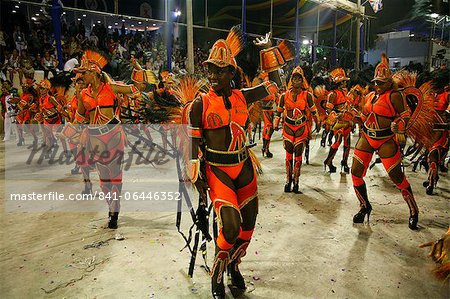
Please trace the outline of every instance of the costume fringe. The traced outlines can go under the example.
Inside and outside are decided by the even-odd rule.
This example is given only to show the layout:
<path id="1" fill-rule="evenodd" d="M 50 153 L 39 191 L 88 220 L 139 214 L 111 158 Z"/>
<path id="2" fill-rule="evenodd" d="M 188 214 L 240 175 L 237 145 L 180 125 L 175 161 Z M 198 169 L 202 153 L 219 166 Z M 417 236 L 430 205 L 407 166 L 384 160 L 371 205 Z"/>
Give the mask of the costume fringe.
<path id="1" fill-rule="evenodd" d="M 252 124 L 256 124 L 260 122 L 261 120 L 262 112 L 262 108 L 260 100 L 250 105 L 249 109 L 249 119 Z"/>
<path id="2" fill-rule="evenodd" d="M 262 165 L 261 164 L 258 158 L 255 154 L 251 149 L 248 149 L 249 154 L 254 168 L 257 174 L 260 175 L 263 173 Z"/>
<path id="3" fill-rule="evenodd" d="M 412 108 L 413 112 L 406 128 L 406 134 L 418 143 L 418 144 L 423 146 L 429 150 L 437 140 L 439 132 L 433 131 L 433 125 L 436 123 L 442 122 L 438 115 L 434 109 L 434 98 L 432 95 L 432 85 L 430 81 L 423 84 L 419 89 L 422 96 L 417 98 L 418 102 L 416 103 L 412 102 L 408 99 L 408 95 L 411 94 L 413 87 L 408 88 L 403 91 L 407 103 L 410 108 Z"/>
<path id="4" fill-rule="evenodd" d="M 322 122 L 325 118 L 326 120 L 327 114 L 325 108 L 325 103 L 327 99 L 329 93 L 323 84 L 315 87 L 313 91 L 314 97 L 314 102 L 318 112 L 319 118 Z"/>
<path id="5" fill-rule="evenodd" d="M 295 57 L 295 48 L 293 44 L 288 41 L 284 40 L 278 44 L 278 47 L 283 57 L 286 62 L 293 60 Z"/>

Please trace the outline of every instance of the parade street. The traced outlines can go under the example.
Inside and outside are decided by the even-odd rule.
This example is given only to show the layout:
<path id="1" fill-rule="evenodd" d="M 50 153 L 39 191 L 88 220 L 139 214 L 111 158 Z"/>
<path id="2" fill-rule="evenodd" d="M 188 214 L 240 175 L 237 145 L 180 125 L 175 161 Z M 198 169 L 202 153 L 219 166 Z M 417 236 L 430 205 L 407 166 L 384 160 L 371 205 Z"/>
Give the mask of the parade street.
<path id="1" fill-rule="evenodd" d="M 434 264 L 428 256 L 429 249 L 420 249 L 417 245 L 436 239 L 446 231 L 449 221 L 449 194 L 448 175 L 442 175 L 434 196 L 426 196 L 422 183 L 427 174 L 423 169 L 413 173 L 406 159 L 405 166 L 421 212 L 418 232 L 408 229 L 408 208 L 401 195 L 386 175 L 380 163 L 368 172 L 366 180 L 373 209 L 369 224 L 352 224 L 352 216 L 359 208 L 353 189 L 350 175 L 324 173 L 322 162 L 329 150 L 318 146 L 320 139 L 315 136 L 311 143 L 310 165 L 303 165 L 300 187 L 302 194 L 284 193 L 284 154 L 279 132 L 275 132 L 271 148 L 275 158 L 261 160 L 264 172 L 259 178 L 258 191 L 260 197 L 258 218 L 254 236 L 241 269 L 247 283 L 247 291 L 241 298 L 448 298 L 448 289 L 431 275 Z M 105 229 L 105 213 L 103 205 L 99 212 L 4 212 L 1 217 L 2 239 L 0 250 L 0 266 L 2 270 L 0 289 L 3 298 L 109 298 L 119 296 L 125 298 L 208 298 L 210 294 L 210 281 L 204 269 L 201 254 L 197 256 L 195 273 L 192 281 L 187 275 L 190 253 L 186 250 L 179 252 L 185 243 L 175 226 L 176 210 L 159 212 L 123 212 L 118 230 Z M 152 168 L 148 166 L 135 166 L 124 172 L 124 191 L 133 179 L 147 174 Z M 81 178 L 69 174 L 71 166 L 67 166 L 66 175 L 59 179 L 82 188 Z M 14 156 L 25 159 L 30 152 L 24 147 L 14 149 Z M 184 211 L 182 229 L 186 232 L 192 223 L 188 213 Z M 212 241 L 208 245 L 208 265 L 211 266 L 214 250 Z M 253 149 L 261 159 L 260 145 Z M 227 298 L 233 298 L 227 286 Z M 125 209 L 128 203 L 124 200 L 121 207 Z M 3 208 L 7 199 L 2 199 Z M 52 189 L 56 192 L 65 190 Z"/>

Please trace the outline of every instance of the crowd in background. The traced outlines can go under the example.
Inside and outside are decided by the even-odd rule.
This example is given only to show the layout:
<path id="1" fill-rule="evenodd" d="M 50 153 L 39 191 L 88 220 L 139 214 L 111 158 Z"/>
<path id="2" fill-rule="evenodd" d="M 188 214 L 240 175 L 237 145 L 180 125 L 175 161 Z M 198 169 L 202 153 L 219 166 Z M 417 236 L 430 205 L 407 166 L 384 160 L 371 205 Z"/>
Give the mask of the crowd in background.
<path id="1" fill-rule="evenodd" d="M 163 70 L 167 70 L 167 48 L 160 30 L 148 31 L 126 30 L 124 25 L 119 29 L 109 29 L 103 24 L 96 24 L 89 33 L 81 20 L 77 23 L 73 22 L 68 25 L 64 24 L 62 30 L 62 66 L 58 69 L 59 63 L 57 55 L 56 45 L 50 24 L 34 26 L 26 35 L 20 26 L 16 25 L 11 35 L 0 28 L 0 79 L 13 81 L 13 76 L 18 75 L 21 83 L 24 76 L 32 78 L 36 70 L 44 71 L 44 77 L 48 78 L 50 72 L 54 77 L 60 70 L 69 71 L 79 63 L 83 50 L 87 48 L 96 48 L 108 54 L 110 59 L 110 73 L 114 76 L 119 74 L 119 66 L 121 62 L 128 61 L 132 55 L 138 59 L 142 66 L 153 71 L 157 74 Z M 180 43 L 179 37 L 173 43 L 171 69 L 174 74 L 186 73 L 186 47 Z M 195 51 L 195 65 L 200 66 L 202 61 L 206 60 L 208 51 L 196 46 Z"/>

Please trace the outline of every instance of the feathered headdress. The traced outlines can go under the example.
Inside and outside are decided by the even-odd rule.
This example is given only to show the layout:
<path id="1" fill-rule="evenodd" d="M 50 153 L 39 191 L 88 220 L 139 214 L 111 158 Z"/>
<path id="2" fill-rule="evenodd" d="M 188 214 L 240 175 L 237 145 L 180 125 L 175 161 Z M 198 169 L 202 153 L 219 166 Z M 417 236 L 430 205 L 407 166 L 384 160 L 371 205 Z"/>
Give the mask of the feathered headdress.
<path id="1" fill-rule="evenodd" d="M 386 54 L 382 52 L 381 56 L 381 60 L 377 67 L 376 66 L 374 77 L 372 81 L 380 81 L 384 82 L 387 81 L 392 78 L 392 72 L 389 67 L 389 60 Z"/>
<path id="2" fill-rule="evenodd" d="M 406 70 L 400 70 L 393 74 L 392 77 L 393 80 L 399 87 L 404 88 L 411 87 L 415 87 L 417 79 L 417 73 L 415 72 L 410 72 Z"/>
<path id="3" fill-rule="evenodd" d="M 103 68 L 108 64 L 108 60 L 106 56 L 95 50 L 85 50 L 81 60 L 81 64 L 80 67 L 76 68 L 73 69 L 74 72 L 82 73 L 89 70 L 94 71 L 98 73 L 101 73 Z"/>
<path id="4" fill-rule="evenodd" d="M 51 84 L 49 80 L 48 79 L 44 79 L 42 80 L 36 85 L 40 88 L 50 90 L 51 86 Z"/>
<path id="5" fill-rule="evenodd" d="M 330 78 L 333 82 L 338 83 L 343 81 L 347 81 L 351 79 L 347 77 L 344 69 L 342 68 L 336 68 L 330 72 Z"/>
<path id="6" fill-rule="evenodd" d="M 207 60 L 202 63 L 205 65 L 211 63 L 219 67 L 223 67 L 232 66 L 236 69 L 237 65 L 235 58 L 242 50 L 244 46 L 244 41 L 243 34 L 239 26 L 235 26 L 231 28 L 226 40 L 220 39 L 216 41 L 210 51 L 209 56 Z"/>

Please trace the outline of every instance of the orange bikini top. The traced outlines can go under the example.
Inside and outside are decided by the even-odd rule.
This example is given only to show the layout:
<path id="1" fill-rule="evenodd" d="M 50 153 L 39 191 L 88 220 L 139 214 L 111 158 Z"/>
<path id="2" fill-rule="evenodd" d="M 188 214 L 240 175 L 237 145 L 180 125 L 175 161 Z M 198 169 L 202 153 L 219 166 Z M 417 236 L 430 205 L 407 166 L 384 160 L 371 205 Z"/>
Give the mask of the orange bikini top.
<path id="1" fill-rule="evenodd" d="M 231 104 L 231 109 L 226 109 L 223 97 L 216 94 L 211 87 L 207 94 L 202 94 L 203 112 L 202 119 L 203 129 L 215 129 L 230 125 L 231 121 L 242 127 L 246 126 L 249 114 L 246 101 L 241 91 L 237 89 L 232 89 L 232 95 L 228 98 Z"/>
<path id="2" fill-rule="evenodd" d="M 440 111 L 446 111 L 449 106 L 449 104 L 448 97 L 450 93 L 448 90 L 447 92 L 439 93 L 441 94 L 437 95 L 435 100 L 434 105 L 435 110 Z"/>
<path id="3" fill-rule="evenodd" d="M 375 92 L 369 93 L 366 98 L 366 103 L 364 109 L 364 113 L 367 114 L 373 113 L 377 115 L 390 118 L 394 118 L 398 113 L 394 108 L 391 101 L 391 96 L 392 90 L 389 91 L 377 96 Z"/>
<path id="4" fill-rule="evenodd" d="M 343 91 L 339 90 L 333 90 L 332 93 L 333 91 L 336 95 L 336 96 L 332 104 L 335 106 L 346 103 L 348 101 L 348 97 L 347 96 Z"/>
<path id="5" fill-rule="evenodd" d="M 284 102 L 285 110 L 292 110 L 297 109 L 303 111 L 307 108 L 307 99 L 308 91 L 306 90 L 301 91 L 297 96 L 295 101 L 293 98 L 293 95 L 292 90 L 288 90 L 285 94 L 284 98 Z"/>
<path id="6" fill-rule="evenodd" d="M 116 115 L 117 116 L 120 112 L 118 108 L 118 102 L 114 93 L 110 85 L 105 83 L 101 83 L 98 94 L 96 98 L 93 97 L 91 91 L 91 86 L 83 90 L 81 95 L 83 104 L 87 112 L 87 114 L 95 110 L 94 119 L 94 124 L 102 124 L 107 123 L 111 118 L 103 114 L 100 109 L 105 108 L 113 108 Z"/>

